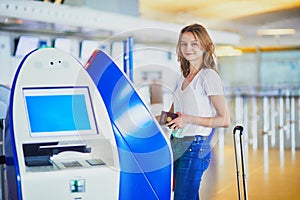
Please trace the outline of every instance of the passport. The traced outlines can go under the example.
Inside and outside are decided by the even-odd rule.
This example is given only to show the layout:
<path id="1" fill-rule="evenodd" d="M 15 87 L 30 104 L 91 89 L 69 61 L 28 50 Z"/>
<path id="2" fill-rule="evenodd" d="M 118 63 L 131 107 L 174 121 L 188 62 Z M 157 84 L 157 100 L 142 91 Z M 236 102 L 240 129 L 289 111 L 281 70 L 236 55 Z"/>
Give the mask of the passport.
<path id="1" fill-rule="evenodd" d="M 161 114 L 159 124 L 161 125 L 165 125 L 167 123 L 171 122 L 173 119 L 178 117 L 178 114 L 170 112 L 162 111 Z"/>

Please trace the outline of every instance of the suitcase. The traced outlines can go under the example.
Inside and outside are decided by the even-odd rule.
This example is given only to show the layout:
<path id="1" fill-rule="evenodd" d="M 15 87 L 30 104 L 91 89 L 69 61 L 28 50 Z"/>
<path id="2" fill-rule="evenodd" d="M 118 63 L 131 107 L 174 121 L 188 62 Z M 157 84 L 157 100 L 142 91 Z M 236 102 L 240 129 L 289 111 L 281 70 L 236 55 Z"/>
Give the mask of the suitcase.
<path id="1" fill-rule="evenodd" d="M 242 181 L 240 179 L 239 164 L 242 168 L 242 174 L 243 192 L 243 199 L 246 200 L 248 199 L 247 188 L 246 176 L 245 169 L 244 159 L 243 148 L 243 126 L 239 125 L 238 125 L 234 127 L 233 132 L 234 147 L 235 155 L 235 159 L 237 178 L 238 195 L 238 199 L 241 200 L 242 200 L 242 195 L 241 186 L 240 182 Z M 239 131 L 239 135 L 240 151 L 241 152 L 238 152 L 237 141 L 236 139 L 237 135 L 237 131 Z M 240 157 L 238 156 L 239 154 L 240 153 Z M 240 165 L 239 162 L 239 160 L 240 161 Z"/>

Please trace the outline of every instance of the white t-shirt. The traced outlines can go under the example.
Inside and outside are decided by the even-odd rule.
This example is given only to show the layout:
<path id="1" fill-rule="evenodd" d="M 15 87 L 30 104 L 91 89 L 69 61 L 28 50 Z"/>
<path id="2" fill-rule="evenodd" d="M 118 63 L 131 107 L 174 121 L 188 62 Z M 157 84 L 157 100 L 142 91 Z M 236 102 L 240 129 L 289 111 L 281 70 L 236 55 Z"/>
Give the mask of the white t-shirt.
<path id="1" fill-rule="evenodd" d="M 184 90 L 182 90 L 182 85 L 185 78 L 181 75 L 176 89 L 174 95 L 173 99 L 174 105 L 174 111 L 179 112 L 190 115 L 201 117 L 212 117 L 216 115 L 216 112 L 208 96 L 215 95 L 224 95 L 224 90 L 223 83 L 219 75 L 215 70 L 209 69 L 201 69 L 194 78 Z M 176 131 L 173 131 L 173 135 L 176 137 L 192 136 L 197 135 L 207 136 L 211 133 L 212 128 L 191 124 L 188 124 L 183 128 Z"/>

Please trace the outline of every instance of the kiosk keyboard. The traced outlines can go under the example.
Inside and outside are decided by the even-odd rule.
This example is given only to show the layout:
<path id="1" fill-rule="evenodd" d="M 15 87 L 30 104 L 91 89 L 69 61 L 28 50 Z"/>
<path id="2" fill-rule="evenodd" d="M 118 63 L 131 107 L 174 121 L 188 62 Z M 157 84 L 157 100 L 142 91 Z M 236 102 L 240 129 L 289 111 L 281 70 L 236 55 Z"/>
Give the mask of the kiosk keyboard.
<path id="1" fill-rule="evenodd" d="M 85 161 L 91 165 L 91 166 L 104 165 L 106 164 L 100 159 L 90 159 Z"/>
<path id="2" fill-rule="evenodd" d="M 62 162 L 63 165 L 67 168 L 78 167 L 82 167 L 82 165 L 77 161 L 72 161 L 68 162 Z"/>

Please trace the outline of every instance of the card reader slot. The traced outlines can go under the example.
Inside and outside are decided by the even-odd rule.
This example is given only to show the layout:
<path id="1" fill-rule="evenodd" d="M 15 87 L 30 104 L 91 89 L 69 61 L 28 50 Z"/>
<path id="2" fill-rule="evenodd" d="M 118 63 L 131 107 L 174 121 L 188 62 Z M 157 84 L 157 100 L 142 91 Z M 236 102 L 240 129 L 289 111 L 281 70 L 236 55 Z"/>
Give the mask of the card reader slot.
<path id="1" fill-rule="evenodd" d="M 23 144 L 23 151 L 24 155 L 25 165 L 29 167 L 36 166 L 41 166 L 52 165 L 51 161 L 50 163 L 51 152 L 45 149 L 40 149 L 40 146 L 47 145 L 55 145 L 59 143 L 57 142 L 49 142 L 47 143 L 39 143 L 27 144 Z"/>
<path id="2" fill-rule="evenodd" d="M 25 165 L 30 167 L 39 166 L 50 166 L 52 165 L 51 161 L 50 161 L 48 156 L 36 156 L 34 157 L 26 157 L 25 160 Z"/>
<path id="3" fill-rule="evenodd" d="M 33 166 L 43 166 L 52 165 L 50 158 L 54 155 L 58 154 L 65 151 L 72 151 L 84 153 L 90 153 L 92 149 L 88 148 L 85 144 L 59 144 L 59 142 L 50 142 L 46 143 L 37 143 L 23 144 L 23 149 L 24 155 L 25 165 L 30 167 Z"/>
<path id="4" fill-rule="evenodd" d="M 84 153 L 90 153 L 91 151 L 90 147 L 89 149 L 85 144 L 67 144 L 61 145 L 57 144 L 59 145 L 44 145 L 39 147 L 39 149 L 43 150 L 50 151 L 52 155 L 58 154 L 65 151 L 74 151 Z"/>

